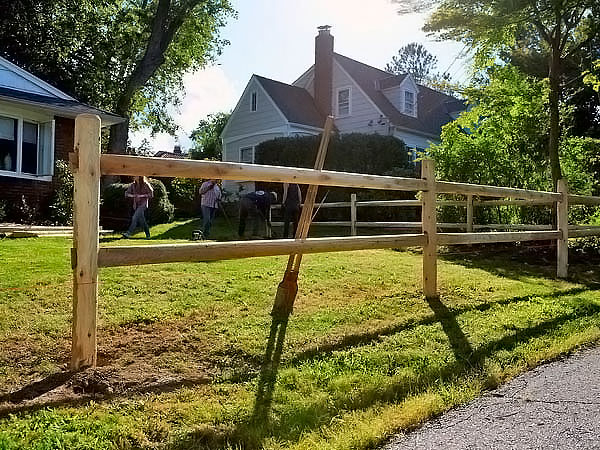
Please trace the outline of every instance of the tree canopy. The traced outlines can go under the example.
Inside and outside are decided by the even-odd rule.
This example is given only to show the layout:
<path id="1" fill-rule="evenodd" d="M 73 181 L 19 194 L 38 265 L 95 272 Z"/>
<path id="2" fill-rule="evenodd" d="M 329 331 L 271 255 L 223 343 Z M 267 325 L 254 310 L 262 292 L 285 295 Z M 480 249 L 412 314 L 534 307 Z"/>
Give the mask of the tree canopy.
<path id="1" fill-rule="evenodd" d="M 481 68 L 492 65 L 500 50 L 515 48 L 518 40 L 524 36 L 537 43 L 545 52 L 547 60 L 549 87 L 548 92 L 548 105 L 550 113 L 549 126 L 548 155 L 554 185 L 562 175 L 559 156 L 560 134 L 560 102 L 565 64 L 568 59 L 599 35 L 599 26 L 596 18 L 600 12 L 600 4 L 595 0 L 536 0 L 532 1 L 494 0 L 441 0 L 426 24 L 424 29 L 446 39 L 455 39 L 469 44 L 476 52 L 476 62 Z"/>
<path id="2" fill-rule="evenodd" d="M 113 127 L 110 146 L 112 151 L 124 151 L 126 146 L 128 127 L 149 127 L 154 131 L 174 132 L 175 126 L 168 108 L 179 103 L 183 90 L 183 76 L 185 72 L 200 69 L 213 59 L 227 42 L 219 38 L 219 30 L 234 12 L 228 0 L 0 0 L 0 9 L 6 12 L 0 18 L 1 55 L 83 101 L 124 116 L 130 121 L 123 126 Z"/>
<path id="3" fill-rule="evenodd" d="M 208 159 L 221 160 L 222 156 L 222 149 L 221 134 L 232 113 L 228 113 L 220 112 L 221 113 L 210 114 L 207 118 L 200 121 L 196 129 L 192 131 L 190 138 L 195 144 L 190 150 L 190 157 L 193 159 Z"/>

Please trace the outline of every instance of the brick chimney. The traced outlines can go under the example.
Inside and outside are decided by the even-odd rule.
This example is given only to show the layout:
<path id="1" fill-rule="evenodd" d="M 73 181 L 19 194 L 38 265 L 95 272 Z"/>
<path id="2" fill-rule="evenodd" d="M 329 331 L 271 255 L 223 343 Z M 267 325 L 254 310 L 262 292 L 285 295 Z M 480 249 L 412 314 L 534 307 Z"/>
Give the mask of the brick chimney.
<path id="1" fill-rule="evenodd" d="M 314 97 L 318 108 L 324 115 L 332 115 L 332 95 L 333 57 L 334 39 L 330 32 L 330 26 L 325 25 L 317 27 L 319 32 L 315 39 L 315 53 L 314 76 Z"/>

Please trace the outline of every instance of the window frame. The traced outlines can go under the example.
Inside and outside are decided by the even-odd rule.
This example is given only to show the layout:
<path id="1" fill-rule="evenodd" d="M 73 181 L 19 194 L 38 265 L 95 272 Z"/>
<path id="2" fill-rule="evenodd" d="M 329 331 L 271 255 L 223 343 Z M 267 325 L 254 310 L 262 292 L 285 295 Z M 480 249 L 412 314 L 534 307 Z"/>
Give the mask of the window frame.
<path id="1" fill-rule="evenodd" d="M 413 90 L 406 89 L 402 92 L 404 93 L 403 104 L 403 110 L 405 114 L 414 117 L 416 117 L 416 94 Z M 407 104 L 409 104 L 407 100 L 407 95 L 411 95 L 412 97 L 412 103 L 410 103 L 412 108 L 412 111 L 408 111 Z"/>
<path id="2" fill-rule="evenodd" d="M 252 112 L 256 112 L 257 110 L 257 91 L 252 91 L 251 94 L 250 111 Z"/>
<path id="3" fill-rule="evenodd" d="M 238 160 L 240 163 L 253 164 L 255 163 L 255 145 L 248 145 L 239 148 L 239 156 Z M 250 149 L 251 151 L 251 162 L 244 162 L 242 159 L 242 154 L 243 150 L 247 150 Z"/>
<path id="4" fill-rule="evenodd" d="M 335 102 L 336 107 L 335 108 L 336 113 L 336 117 L 340 118 L 344 117 L 348 117 L 352 115 L 352 86 L 344 86 L 336 89 Z M 341 92 L 348 91 L 348 112 L 344 114 L 340 114 L 340 106 L 339 97 Z"/>
<path id="5" fill-rule="evenodd" d="M 51 182 L 54 174 L 55 135 L 55 121 L 53 116 L 48 116 L 37 113 L 24 110 L 22 111 L 15 108 L 6 108 L 4 104 L 0 104 L 0 117 L 12 119 L 17 121 L 17 152 L 16 171 L 11 171 L 0 169 L 0 176 L 38 181 Z M 40 166 L 40 160 L 41 142 L 43 138 L 41 134 L 42 124 L 51 123 L 50 131 L 50 143 L 49 156 L 52 160 L 49 174 L 34 174 L 23 171 L 23 122 L 34 123 L 37 127 L 37 142 L 36 157 L 37 171 L 43 170 Z"/>

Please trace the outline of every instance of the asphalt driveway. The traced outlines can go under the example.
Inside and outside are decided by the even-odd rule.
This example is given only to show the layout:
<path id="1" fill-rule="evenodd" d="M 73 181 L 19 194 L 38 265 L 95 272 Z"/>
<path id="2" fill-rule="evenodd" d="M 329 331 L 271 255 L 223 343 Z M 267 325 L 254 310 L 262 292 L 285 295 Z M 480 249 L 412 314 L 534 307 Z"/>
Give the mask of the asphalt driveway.
<path id="1" fill-rule="evenodd" d="M 483 449 L 562 449 L 600 449 L 600 346 L 571 355 L 567 358 L 544 365 L 524 374 L 485 396 L 429 422 L 413 432 L 393 437 L 381 450 L 420 449 L 468 450 Z"/>

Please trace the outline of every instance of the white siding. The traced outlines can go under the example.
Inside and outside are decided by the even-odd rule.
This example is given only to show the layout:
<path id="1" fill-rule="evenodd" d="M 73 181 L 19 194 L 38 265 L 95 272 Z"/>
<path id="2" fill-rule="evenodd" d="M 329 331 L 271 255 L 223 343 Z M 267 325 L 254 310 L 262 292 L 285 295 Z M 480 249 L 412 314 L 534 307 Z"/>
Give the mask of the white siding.
<path id="1" fill-rule="evenodd" d="M 224 144 L 223 151 L 223 161 L 235 162 L 239 162 L 241 148 L 250 147 L 255 147 L 262 142 L 280 137 L 284 137 L 287 133 L 271 133 L 269 134 L 258 134 L 230 142 Z M 254 190 L 254 181 L 235 181 L 225 180 L 223 183 L 223 187 L 230 193 L 237 195 L 239 192 L 241 187 L 243 191 L 250 192 Z"/>
<path id="2" fill-rule="evenodd" d="M 272 100 L 268 97 L 263 89 L 253 76 L 248 84 L 234 111 L 231 116 L 222 136 L 226 140 L 250 134 L 258 133 L 262 130 L 266 130 L 287 124 L 287 122 L 280 112 L 275 106 Z M 251 111 L 251 101 L 253 92 L 256 92 L 257 104 L 257 111 Z"/>
<path id="3" fill-rule="evenodd" d="M 405 113 L 405 91 L 413 92 L 414 96 L 414 114 L 411 116 L 417 117 L 418 109 L 418 88 L 411 76 L 408 74 L 401 84 L 397 86 L 387 89 L 381 91 L 398 111 Z"/>
<path id="4" fill-rule="evenodd" d="M 62 99 L 73 100 L 73 98 L 19 67 L 0 57 L 0 87 L 3 87 L 19 91 L 42 95 L 52 97 L 57 97 Z"/>
<path id="5" fill-rule="evenodd" d="M 393 134 L 396 137 L 402 140 L 407 146 L 407 147 L 412 149 L 417 148 L 427 149 L 433 141 L 433 140 L 422 136 L 417 134 L 413 134 L 407 131 L 401 130 L 395 130 Z"/>
<path id="6" fill-rule="evenodd" d="M 387 126 L 381 126 L 376 123 L 380 117 L 380 113 L 369 99 L 363 93 L 358 86 L 346 73 L 337 62 L 334 61 L 333 70 L 332 106 L 334 110 L 334 117 L 336 114 L 337 96 L 337 90 L 344 87 L 351 86 L 351 114 L 348 116 L 336 118 L 336 125 L 341 133 L 350 133 L 354 132 L 365 133 L 372 133 L 377 132 L 381 134 L 387 134 Z M 372 126 L 368 126 L 371 121 Z"/>

